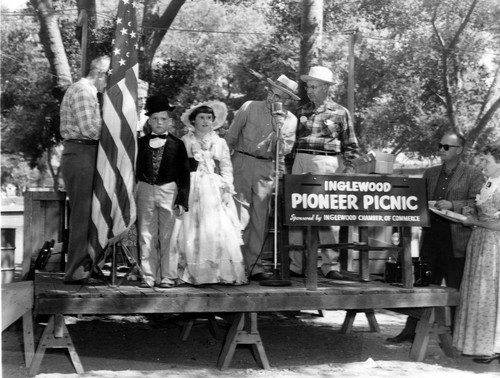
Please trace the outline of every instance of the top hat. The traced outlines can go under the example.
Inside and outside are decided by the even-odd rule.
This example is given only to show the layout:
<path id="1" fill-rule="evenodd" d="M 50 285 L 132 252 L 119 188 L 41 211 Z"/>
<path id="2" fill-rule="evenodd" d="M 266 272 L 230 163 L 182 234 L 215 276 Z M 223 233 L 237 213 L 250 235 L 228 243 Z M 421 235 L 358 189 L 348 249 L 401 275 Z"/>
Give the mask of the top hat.
<path id="1" fill-rule="evenodd" d="M 145 107 L 146 111 L 145 115 L 150 116 L 151 114 L 163 111 L 171 111 L 175 109 L 175 106 L 171 106 L 168 101 L 167 97 L 163 95 L 153 95 L 155 96 L 148 97 L 146 101 Z"/>
<path id="2" fill-rule="evenodd" d="M 302 81 L 315 80 L 330 84 L 334 84 L 332 71 L 326 67 L 320 66 L 313 66 L 315 67 L 311 67 L 308 75 L 301 75 L 300 78 Z"/>
<path id="3" fill-rule="evenodd" d="M 296 94 L 298 87 L 298 83 L 290 79 L 286 76 L 285 75 L 281 75 L 276 81 L 274 81 L 268 78 L 267 80 L 273 87 L 277 88 L 291 96 L 294 100 L 300 100 L 300 98 Z"/>

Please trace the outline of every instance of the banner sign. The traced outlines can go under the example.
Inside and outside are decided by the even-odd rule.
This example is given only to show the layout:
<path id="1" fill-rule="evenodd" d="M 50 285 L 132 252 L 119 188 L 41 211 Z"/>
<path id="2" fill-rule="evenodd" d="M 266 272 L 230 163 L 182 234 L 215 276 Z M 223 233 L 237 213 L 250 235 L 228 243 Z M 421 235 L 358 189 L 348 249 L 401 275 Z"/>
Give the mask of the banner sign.
<path id="1" fill-rule="evenodd" d="M 284 175 L 283 184 L 284 224 L 291 226 L 355 225 L 360 226 L 429 226 L 428 205 L 426 195 L 425 180 L 420 178 L 410 178 L 402 176 L 362 175 L 358 174 L 312 175 Z"/>

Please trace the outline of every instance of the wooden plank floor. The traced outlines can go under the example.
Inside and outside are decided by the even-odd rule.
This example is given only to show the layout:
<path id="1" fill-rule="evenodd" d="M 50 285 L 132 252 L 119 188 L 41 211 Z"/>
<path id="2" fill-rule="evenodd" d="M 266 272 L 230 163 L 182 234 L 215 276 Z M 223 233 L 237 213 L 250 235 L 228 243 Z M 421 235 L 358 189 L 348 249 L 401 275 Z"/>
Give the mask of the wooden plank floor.
<path id="1" fill-rule="evenodd" d="M 457 306 L 459 297 L 458 292 L 454 289 L 437 286 L 419 287 L 407 289 L 377 281 L 361 282 L 356 280 L 348 281 L 318 280 L 318 289 L 314 291 L 306 290 L 304 279 L 292 279 L 292 287 L 276 287 L 262 286 L 254 282 L 242 286 L 208 285 L 201 287 L 184 285 L 169 289 L 151 288 L 140 288 L 138 282 L 124 281 L 120 287 L 111 287 L 104 282 L 83 286 L 63 284 L 61 273 L 36 272 L 35 281 L 35 312 L 39 314 L 121 314 L 144 313 L 208 313 L 284 311 L 309 310 L 323 309 L 327 310 L 413 308 Z"/>

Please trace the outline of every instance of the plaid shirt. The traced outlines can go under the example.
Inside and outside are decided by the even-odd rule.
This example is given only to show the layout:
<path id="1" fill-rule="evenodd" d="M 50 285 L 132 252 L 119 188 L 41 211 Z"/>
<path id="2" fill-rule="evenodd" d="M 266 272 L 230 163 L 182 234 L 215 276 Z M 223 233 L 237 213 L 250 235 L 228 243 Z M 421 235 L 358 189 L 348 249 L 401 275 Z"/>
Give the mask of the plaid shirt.
<path id="1" fill-rule="evenodd" d="M 66 92 L 62 101 L 60 111 L 60 130 L 61 136 L 65 139 L 86 139 L 99 140 L 101 135 L 102 125 L 102 121 L 96 87 L 90 83 L 88 79 L 82 78 L 77 82 L 70 86 Z"/>
<path id="2" fill-rule="evenodd" d="M 324 104 L 316 109 L 311 101 L 298 109 L 298 113 L 299 123 L 297 129 L 297 139 L 294 150 L 300 154 L 300 149 L 330 152 L 335 152 L 343 154 L 345 166 L 352 166 L 352 160 L 359 156 L 358 149 L 359 147 L 350 115 L 347 109 L 327 98 Z"/>

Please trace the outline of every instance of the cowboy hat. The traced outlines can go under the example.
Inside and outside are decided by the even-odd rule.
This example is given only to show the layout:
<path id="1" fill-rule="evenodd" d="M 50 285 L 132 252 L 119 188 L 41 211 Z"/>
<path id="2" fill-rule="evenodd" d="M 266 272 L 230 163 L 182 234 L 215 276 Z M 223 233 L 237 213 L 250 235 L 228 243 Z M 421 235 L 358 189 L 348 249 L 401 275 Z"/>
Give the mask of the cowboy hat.
<path id="1" fill-rule="evenodd" d="M 301 80 L 306 82 L 309 80 L 315 80 L 330 84 L 334 84 L 332 71 L 326 67 L 320 66 L 313 66 L 315 67 L 311 67 L 308 75 L 301 75 L 300 78 Z"/>
<path id="2" fill-rule="evenodd" d="M 213 131 L 217 129 L 224 125 L 227 115 L 228 111 L 227 110 L 227 106 L 223 103 L 219 101 L 209 101 L 192 106 L 181 115 L 181 119 L 182 123 L 190 129 L 192 129 L 193 125 L 189 119 L 190 114 L 197 108 L 201 106 L 206 106 L 211 108 L 215 114 L 215 118 L 212 127 Z"/>
<path id="3" fill-rule="evenodd" d="M 267 81 L 274 87 L 286 93 L 291 96 L 294 100 L 300 100 L 300 98 L 296 94 L 298 87 L 298 83 L 290 79 L 286 76 L 285 75 L 281 75 L 276 81 L 270 80 L 272 79 L 267 78 Z"/>

